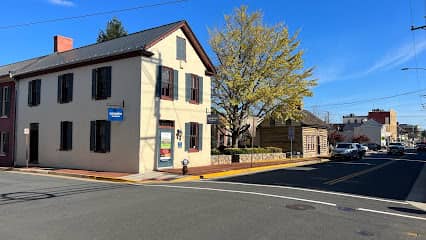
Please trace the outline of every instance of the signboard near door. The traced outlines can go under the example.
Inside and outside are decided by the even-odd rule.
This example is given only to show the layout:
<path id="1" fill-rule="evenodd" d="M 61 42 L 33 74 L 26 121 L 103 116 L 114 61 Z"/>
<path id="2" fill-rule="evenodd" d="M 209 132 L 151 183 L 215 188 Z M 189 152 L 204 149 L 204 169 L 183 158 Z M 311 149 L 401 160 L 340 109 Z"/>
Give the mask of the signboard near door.
<path id="1" fill-rule="evenodd" d="M 172 136 L 171 132 L 167 131 L 169 132 L 161 132 L 160 137 L 160 161 L 170 161 L 172 157 L 171 153 L 172 151 L 171 146 L 172 146 L 171 142 L 172 140 Z"/>
<path id="2" fill-rule="evenodd" d="M 157 141 L 157 168 L 166 168 L 173 167 L 174 144 L 174 136 L 175 131 L 174 126 L 174 121 L 166 120 L 160 120 L 159 125 Z"/>

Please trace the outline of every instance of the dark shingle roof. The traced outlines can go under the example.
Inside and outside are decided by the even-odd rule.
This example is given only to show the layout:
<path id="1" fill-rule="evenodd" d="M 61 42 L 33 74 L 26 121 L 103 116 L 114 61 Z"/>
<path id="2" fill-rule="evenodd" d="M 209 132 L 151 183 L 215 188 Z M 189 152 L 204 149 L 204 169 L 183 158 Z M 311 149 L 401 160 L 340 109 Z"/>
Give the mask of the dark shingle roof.
<path id="1" fill-rule="evenodd" d="M 327 124 L 312 113 L 306 110 L 302 110 L 302 119 L 299 121 L 303 124 L 301 125 L 310 126 L 327 127 Z"/>
<path id="2" fill-rule="evenodd" d="M 126 36 L 100 43 L 89 45 L 59 53 L 55 53 L 45 56 L 3 66 L 0 66 L 0 77 L 9 73 L 9 71 L 13 71 L 15 75 L 23 74 L 50 69 L 65 65 L 117 55 L 144 49 L 146 46 L 151 44 L 159 38 L 184 23 L 185 21 L 176 22 L 130 34 Z"/>

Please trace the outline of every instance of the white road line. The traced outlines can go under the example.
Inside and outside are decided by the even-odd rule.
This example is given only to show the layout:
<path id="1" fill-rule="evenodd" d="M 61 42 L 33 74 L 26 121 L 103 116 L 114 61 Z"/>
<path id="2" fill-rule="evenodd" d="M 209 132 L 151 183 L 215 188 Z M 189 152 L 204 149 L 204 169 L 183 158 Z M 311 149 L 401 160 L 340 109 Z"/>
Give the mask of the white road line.
<path id="1" fill-rule="evenodd" d="M 394 213 L 382 211 L 375 210 L 362 208 L 356 208 L 356 210 L 368 212 L 383 214 L 387 215 L 396 216 L 407 218 L 419 220 L 423 220 L 426 221 L 426 218 L 414 216 L 401 214 Z"/>
<path id="2" fill-rule="evenodd" d="M 337 205 L 333 203 L 324 202 L 320 201 L 306 199 L 300 198 L 290 197 L 278 195 L 262 193 L 246 191 L 233 190 L 223 189 L 212 188 L 198 187 L 183 186 L 171 185 L 166 185 L 154 184 L 152 185 L 145 185 L 143 186 L 160 187 L 186 189 L 204 190 L 209 191 L 226 192 L 235 193 L 246 194 L 263 196 L 276 198 L 292 200 L 306 202 L 325 205 L 330 206 L 336 207 Z"/>
<path id="3" fill-rule="evenodd" d="M 279 195 L 270 194 L 254 192 L 247 191 L 243 191 L 224 189 L 211 188 L 199 187 L 184 186 L 172 185 L 166 185 L 154 184 L 152 185 L 142 185 L 149 187 L 162 187 L 166 188 L 185 189 L 203 190 L 208 191 L 224 192 L 244 194 L 262 196 L 275 198 L 292 200 L 311 203 L 324 205 L 328 206 L 337 207 L 337 204 L 326 202 L 307 199 L 300 198 L 290 197 Z M 426 221 L 426 218 L 408 215 L 394 213 L 362 208 L 356 208 L 356 210 L 361 211 L 374 213 L 386 215 L 396 216 L 400 217 L 413 219 Z"/>
<path id="4" fill-rule="evenodd" d="M 318 193 L 334 195 L 340 196 L 351 197 L 355 198 L 371 200 L 384 202 L 400 204 L 405 205 L 409 205 L 409 203 L 401 201 L 392 200 L 365 196 L 352 194 L 333 192 L 326 191 L 320 190 L 309 189 L 296 187 L 281 186 L 273 185 L 251 184 L 247 183 L 227 182 L 214 181 L 208 180 L 204 180 L 203 183 L 210 183 L 225 184 L 236 185 L 253 186 L 264 187 L 273 188 L 277 188 L 295 190 Z"/>

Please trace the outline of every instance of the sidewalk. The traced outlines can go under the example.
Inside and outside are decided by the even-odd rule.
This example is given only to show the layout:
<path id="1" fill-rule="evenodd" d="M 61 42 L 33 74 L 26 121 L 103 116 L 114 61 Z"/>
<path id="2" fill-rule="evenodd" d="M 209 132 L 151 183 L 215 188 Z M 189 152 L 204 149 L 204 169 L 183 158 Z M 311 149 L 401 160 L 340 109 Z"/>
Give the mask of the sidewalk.
<path id="1" fill-rule="evenodd" d="M 413 205 L 425 211 L 426 211 L 426 165 L 425 163 L 417 178 L 406 200 Z"/>
<path id="2" fill-rule="evenodd" d="M 23 167 L 5 168 L 0 168 L 0 171 L 7 171 L 42 174 L 81 178 L 119 182 L 145 183 L 162 182 L 177 182 L 192 181 L 202 179 L 208 179 L 233 176 L 271 170 L 305 165 L 329 161 L 325 159 L 315 158 L 311 158 L 307 159 L 301 159 L 274 161 L 255 163 L 251 166 L 251 163 L 238 163 L 223 165 L 215 165 L 199 167 L 189 167 L 188 175 L 182 175 L 182 169 L 170 169 L 150 172 L 143 174 L 133 174 L 117 172 L 111 172 L 95 171 L 71 169 L 61 169 L 37 167 L 31 167 L 27 168 Z"/>

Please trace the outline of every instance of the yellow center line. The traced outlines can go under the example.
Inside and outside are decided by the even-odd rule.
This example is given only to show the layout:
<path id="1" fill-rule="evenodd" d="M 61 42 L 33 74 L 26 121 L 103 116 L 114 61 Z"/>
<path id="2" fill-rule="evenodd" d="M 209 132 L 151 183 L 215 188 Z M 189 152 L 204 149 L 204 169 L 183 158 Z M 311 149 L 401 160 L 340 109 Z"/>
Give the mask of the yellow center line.
<path id="1" fill-rule="evenodd" d="M 371 172 L 389 165 L 395 163 L 395 162 L 393 159 L 392 161 L 381 164 L 374 167 L 350 174 L 336 179 L 325 182 L 324 184 L 331 185 L 333 185 L 340 182 L 345 181 L 358 176 Z"/>

